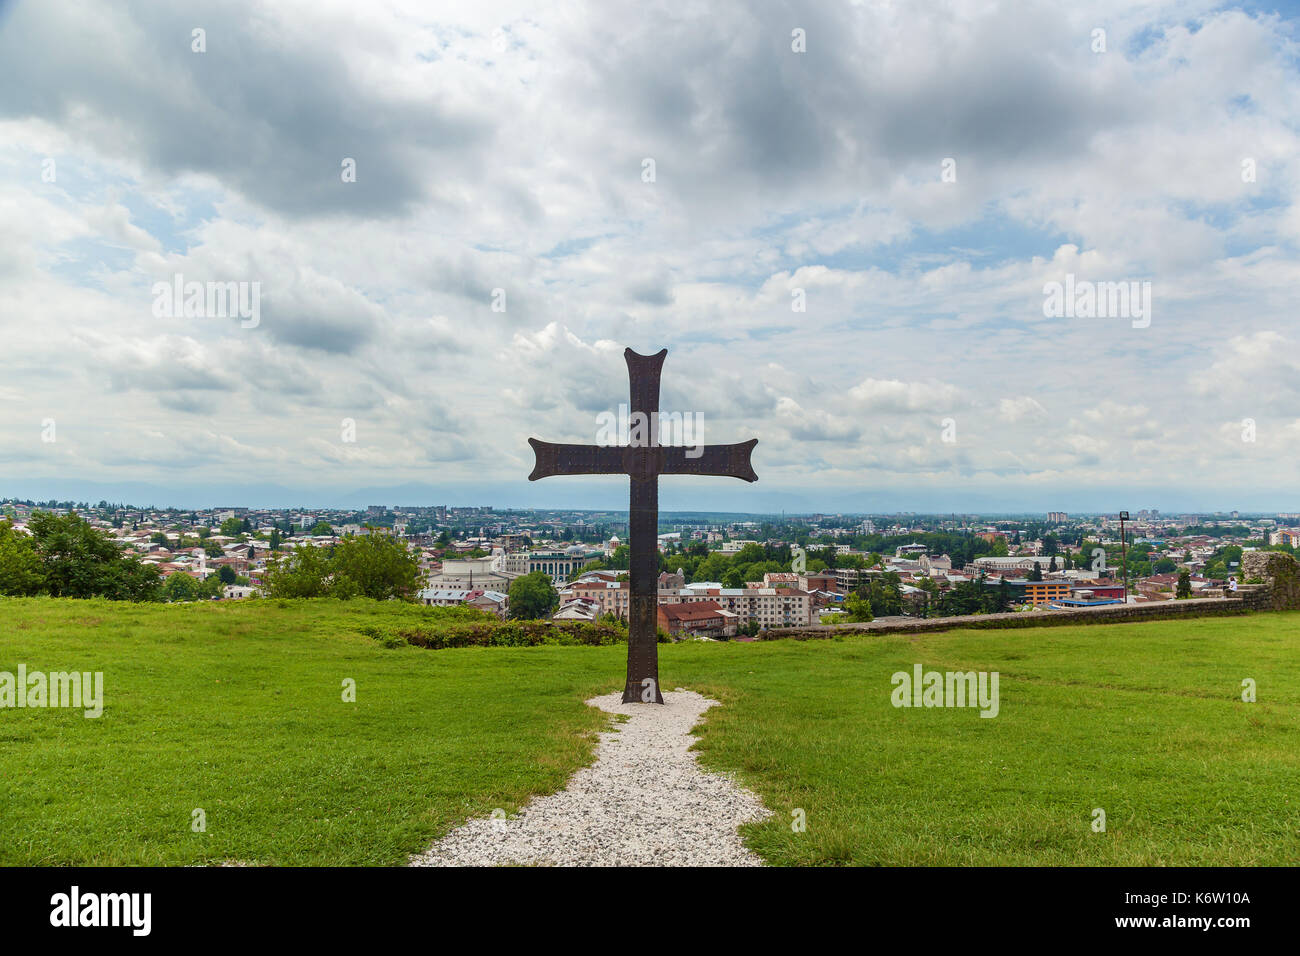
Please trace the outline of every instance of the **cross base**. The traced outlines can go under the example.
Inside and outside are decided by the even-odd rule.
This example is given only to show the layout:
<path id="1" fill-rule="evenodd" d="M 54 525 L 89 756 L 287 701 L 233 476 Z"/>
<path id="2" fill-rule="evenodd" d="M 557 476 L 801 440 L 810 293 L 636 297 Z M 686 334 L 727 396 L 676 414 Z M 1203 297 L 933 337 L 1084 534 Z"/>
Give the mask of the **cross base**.
<path id="1" fill-rule="evenodd" d="M 652 699 L 647 699 L 650 688 L 643 685 L 641 681 L 633 681 L 629 680 L 625 686 L 622 703 L 638 703 L 642 702 L 649 703 L 663 704 L 664 700 L 657 681 L 654 685 L 654 693 Z"/>

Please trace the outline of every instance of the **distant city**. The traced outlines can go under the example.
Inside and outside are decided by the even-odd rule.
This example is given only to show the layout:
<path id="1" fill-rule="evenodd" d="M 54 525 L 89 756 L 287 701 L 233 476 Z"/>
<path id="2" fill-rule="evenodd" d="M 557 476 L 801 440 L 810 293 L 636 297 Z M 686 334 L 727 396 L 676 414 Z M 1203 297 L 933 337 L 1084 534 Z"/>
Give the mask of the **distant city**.
<path id="1" fill-rule="evenodd" d="M 784 515 L 666 512 L 660 515 L 660 626 L 672 636 L 742 638 L 763 629 L 844 620 L 1051 610 L 1217 596 L 1236 587 L 1243 552 L 1254 550 L 1294 551 L 1300 544 L 1300 512 L 1252 513 L 1233 511 L 1170 514 L 1145 509 L 1107 514 L 826 514 Z M 158 509 L 121 503 L 9 500 L 0 505 L 8 525 L 22 533 L 35 512 L 76 513 L 165 580 L 177 575 L 211 586 L 201 593 L 208 599 L 244 599 L 262 596 L 268 562 L 289 559 L 300 547 L 332 547 L 346 536 L 381 534 L 397 539 L 418 558 L 422 583 L 416 600 L 430 606 L 471 605 L 503 618 L 510 616 L 509 591 L 516 579 L 541 572 L 556 590 L 549 616 L 558 621 L 627 617 L 627 517 L 625 511 L 499 510 L 492 506 L 373 505 L 361 510 L 244 508 Z M 194 600 L 194 590 L 166 586 L 163 593 Z"/>

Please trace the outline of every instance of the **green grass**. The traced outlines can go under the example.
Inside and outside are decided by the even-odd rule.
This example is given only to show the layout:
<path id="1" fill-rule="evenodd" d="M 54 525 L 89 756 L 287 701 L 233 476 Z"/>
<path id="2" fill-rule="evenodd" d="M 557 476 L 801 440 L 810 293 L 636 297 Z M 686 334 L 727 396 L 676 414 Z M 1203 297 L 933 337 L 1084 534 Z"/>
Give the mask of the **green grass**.
<path id="1" fill-rule="evenodd" d="M 702 762 L 736 772 L 776 812 L 773 820 L 743 828 L 748 844 L 774 864 L 994 864 L 1279 865 L 1300 863 L 1300 613 L 1112 625 L 850 637 L 829 641 L 661 646 L 664 687 L 686 686 L 721 699 L 699 730 Z M 429 610 L 363 602 L 249 602 L 161 607 L 33 599 L 0 601 L 0 671 L 103 670 L 106 711 L 97 721 L 65 710 L 0 710 L 0 864 L 178 864 L 229 860 L 279 864 L 397 864 L 459 822 L 561 787 L 572 770 L 591 759 L 595 731 L 606 722 L 581 701 L 622 686 L 623 647 L 387 649 L 356 631 L 365 624 L 429 620 Z M 1000 715 L 983 720 L 975 709 L 894 709 L 890 675 L 917 662 L 929 669 L 1000 671 Z M 1258 683 L 1258 703 L 1241 702 L 1241 680 Z M 1107 833 L 1091 831 L 1094 807 L 1106 809 Z M 207 832 L 191 832 L 193 809 L 206 810 Z M 341 700 L 343 679 L 356 680 L 356 703 Z M 790 829 L 794 809 L 806 813 L 806 832 Z"/>

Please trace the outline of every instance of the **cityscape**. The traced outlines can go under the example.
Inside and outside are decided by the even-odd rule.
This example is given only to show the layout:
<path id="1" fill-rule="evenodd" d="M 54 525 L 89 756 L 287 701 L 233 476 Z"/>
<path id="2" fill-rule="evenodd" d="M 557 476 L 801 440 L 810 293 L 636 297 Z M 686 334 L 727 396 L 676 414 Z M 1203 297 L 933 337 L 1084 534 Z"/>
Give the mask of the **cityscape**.
<path id="1" fill-rule="evenodd" d="M 989 613 L 1035 613 L 1224 596 L 1249 581 L 1242 577 L 1242 554 L 1251 551 L 1294 551 L 1300 544 L 1300 512 L 1167 514 L 1148 509 L 1114 514 L 936 515 L 744 515 L 664 513 L 659 521 L 659 626 L 671 639 L 750 640 L 767 629 Z M 440 607 L 465 605 L 501 618 L 542 617 L 558 622 L 627 621 L 630 591 L 627 514 L 612 511 L 520 510 L 474 507 L 372 505 L 362 511 L 219 507 L 186 511 L 97 502 L 10 500 L 2 504 L 6 526 L 25 537 L 34 514 L 75 515 L 158 578 L 152 600 L 248 600 L 276 593 L 266 571 L 305 549 L 331 550 L 347 538 L 381 536 L 418 565 L 417 603 Z M 543 604 L 510 608 L 513 582 L 540 574 L 551 589 Z M 19 581 L 4 578 L 9 566 L 0 560 L 0 594 L 23 594 Z"/>
<path id="2" fill-rule="evenodd" d="M 180 949 L 204 941 L 401 945 L 439 930 L 471 881 L 521 935 L 575 908 L 614 915 L 610 889 L 633 868 L 652 870 L 677 898 L 727 882 L 765 903 L 809 869 L 858 901 L 839 918 L 1044 943 L 1179 928 L 1241 950 L 1254 930 L 1290 926 L 1288 874 L 1300 863 L 1300 323 L 1300 0 L 753 0 L 489 0 L 473 3 L 323 0 L 0 0 L 0 852 L 0 916 L 8 936 L 152 937 Z M 568 887 L 599 880 L 592 906 Z"/>

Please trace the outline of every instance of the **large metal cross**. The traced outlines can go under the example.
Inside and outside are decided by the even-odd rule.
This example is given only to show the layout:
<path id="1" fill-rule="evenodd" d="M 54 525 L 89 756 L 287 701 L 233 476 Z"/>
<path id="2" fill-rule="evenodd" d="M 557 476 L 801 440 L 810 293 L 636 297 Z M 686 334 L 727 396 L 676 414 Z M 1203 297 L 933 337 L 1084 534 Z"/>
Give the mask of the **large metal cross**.
<path id="1" fill-rule="evenodd" d="M 630 556 L 629 644 L 624 702 L 648 701 L 663 703 L 657 668 L 658 475 L 669 474 L 734 477 L 751 482 L 758 480 L 750 460 L 757 438 L 737 444 L 696 447 L 659 445 L 658 421 L 661 373 L 667 348 L 653 355 L 641 355 L 628 348 L 624 353 L 630 376 L 631 419 L 648 422 L 643 439 L 624 446 L 556 444 L 529 438 L 537 460 L 529 481 L 556 475 L 625 474 L 631 478 L 629 520 Z"/>

